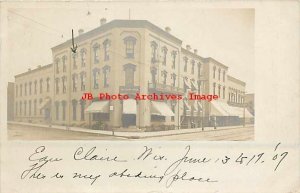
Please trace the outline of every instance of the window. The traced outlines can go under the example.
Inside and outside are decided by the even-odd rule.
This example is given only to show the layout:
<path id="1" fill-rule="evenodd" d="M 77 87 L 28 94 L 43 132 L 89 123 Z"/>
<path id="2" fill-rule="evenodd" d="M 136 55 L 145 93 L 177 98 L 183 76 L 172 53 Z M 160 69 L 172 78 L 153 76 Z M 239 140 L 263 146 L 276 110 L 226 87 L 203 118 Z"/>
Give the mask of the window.
<path id="1" fill-rule="evenodd" d="M 225 86 L 223 86 L 223 99 L 225 99 Z"/>
<path id="2" fill-rule="evenodd" d="M 221 94 L 221 85 L 218 85 L 218 95 L 220 98 Z"/>
<path id="3" fill-rule="evenodd" d="M 46 80 L 47 88 L 46 87 L 48 93 L 50 90 L 50 80 L 49 76 Z"/>
<path id="4" fill-rule="evenodd" d="M 39 101 L 40 106 L 43 101 L 42 97 Z M 42 109 L 40 107 L 40 112 L 39 112 L 41 116 L 42 114 Z"/>
<path id="5" fill-rule="evenodd" d="M 34 94 L 37 94 L 37 80 L 35 80 L 34 83 Z"/>
<path id="6" fill-rule="evenodd" d="M 77 118 L 77 100 L 73 99 L 72 102 L 72 107 L 73 117 L 72 115 L 73 120 L 76 120 Z"/>
<path id="7" fill-rule="evenodd" d="M 56 120 L 59 120 L 59 101 L 56 101 L 55 104 L 56 116 Z"/>
<path id="8" fill-rule="evenodd" d="M 187 72 L 187 70 L 188 58 L 186 57 L 183 58 L 184 62 L 184 72 Z"/>
<path id="9" fill-rule="evenodd" d="M 97 64 L 99 63 L 99 55 L 100 45 L 97 43 L 96 42 L 93 46 L 94 54 L 94 63 Z"/>
<path id="10" fill-rule="evenodd" d="M 35 98 L 34 103 L 34 114 L 36 117 L 37 111 L 37 100 Z"/>
<path id="11" fill-rule="evenodd" d="M 176 74 L 174 72 L 172 75 L 171 73 L 172 85 L 174 88 L 176 85 Z"/>
<path id="12" fill-rule="evenodd" d="M 84 49 L 81 49 L 80 54 L 81 52 L 81 66 L 84 67 L 86 66 L 86 49 L 82 48 Z"/>
<path id="13" fill-rule="evenodd" d="M 152 83 L 155 87 L 156 82 L 156 78 L 157 70 L 155 67 L 152 67 L 151 70 L 151 77 Z"/>
<path id="14" fill-rule="evenodd" d="M 25 96 L 27 96 L 27 84 L 26 82 L 24 88 L 25 92 Z"/>
<path id="15" fill-rule="evenodd" d="M 32 93 L 32 82 L 29 82 L 29 95 L 33 94 Z"/>
<path id="16" fill-rule="evenodd" d="M 94 68 L 93 71 L 93 82 L 94 84 L 93 85 L 94 89 L 98 89 L 99 88 L 99 84 L 98 81 L 99 83 L 100 69 L 98 68 Z"/>
<path id="17" fill-rule="evenodd" d="M 152 41 L 151 44 L 151 63 L 153 64 L 157 62 L 157 48 L 158 46 L 156 42 L 154 41 Z"/>
<path id="18" fill-rule="evenodd" d="M 77 62 L 76 64 L 77 57 L 77 53 L 72 53 L 73 63 L 73 69 L 77 69 Z"/>
<path id="19" fill-rule="evenodd" d="M 16 98 L 18 95 L 18 85 L 16 85 Z"/>
<path id="20" fill-rule="evenodd" d="M 81 116 L 79 117 L 81 117 L 81 121 L 85 120 L 85 116 L 84 112 L 86 103 L 86 101 L 82 100 L 80 102 L 81 109 L 80 110 L 81 114 L 80 112 Z"/>
<path id="21" fill-rule="evenodd" d="M 19 111 L 18 106 L 18 102 L 16 102 L 16 112 L 15 114 L 17 117 L 18 113 L 18 109 Z"/>
<path id="22" fill-rule="evenodd" d="M 109 85 L 109 77 L 110 67 L 107 65 L 103 67 L 104 81 L 103 80 L 104 84 L 104 87 L 108 87 Z"/>
<path id="23" fill-rule="evenodd" d="M 29 108 L 28 106 L 29 110 L 29 116 L 31 116 L 31 109 L 32 109 L 31 105 L 32 103 L 30 99 L 29 102 L 29 106 L 28 104 Z"/>
<path id="24" fill-rule="evenodd" d="M 62 120 L 65 121 L 66 117 L 66 101 L 62 101 Z"/>
<path id="25" fill-rule="evenodd" d="M 136 69 L 136 65 L 132 64 L 126 64 L 123 66 L 125 73 L 125 87 L 133 87 L 134 85 L 134 73 Z"/>
<path id="26" fill-rule="evenodd" d="M 224 69 L 223 74 L 223 82 L 225 82 L 225 75 L 226 73 Z"/>
<path id="27" fill-rule="evenodd" d="M 80 73 L 81 87 L 81 91 L 85 91 L 86 85 L 86 72 L 82 72 Z"/>
<path id="28" fill-rule="evenodd" d="M 162 48 L 163 58 L 162 64 L 165 65 L 166 65 L 167 59 L 167 54 L 168 50 L 166 46 L 165 46 Z"/>
<path id="29" fill-rule="evenodd" d="M 23 87 L 21 83 L 20 88 L 20 96 L 22 96 L 22 94 L 23 88 L 22 90 Z"/>
<path id="30" fill-rule="evenodd" d="M 218 80 L 220 80 L 221 73 L 221 69 L 218 69 Z"/>
<path id="31" fill-rule="evenodd" d="M 63 72 L 66 72 L 66 63 L 67 57 L 65 56 L 62 57 L 63 68 Z"/>
<path id="32" fill-rule="evenodd" d="M 59 74 L 59 58 L 55 59 L 55 62 L 56 74 Z"/>
<path id="33" fill-rule="evenodd" d="M 172 60 L 173 58 L 172 63 L 172 68 L 175 69 L 176 65 L 176 58 L 177 52 L 176 51 L 172 51 Z"/>
<path id="34" fill-rule="evenodd" d="M 40 93 L 44 92 L 43 91 L 43 79 L 40 79 Z"/>
<path id="35" fill-rule="evenodd" d="M 213 95 L 215 95 L 216 83 L 213 83 Z"/>
<path id="36" fill-rule="evenodd" d="M 191 74 L 194 74 L 195 62 L 193 59 L 191 62 L 192 66 L 191 70 Z"/>
<path id="37" fill-rule="evenodd" d="M 136 43 L 136 38 L 132 37 L 133 36 L 129 36 L 125 38 L 124 37 L 125 49 L 125 54 L 126 58 L 134 58 L 134 47 Z"/>
<path id="38" fill-rule="evenodd" d="M 73 92 L 76 92 L 77 90 L 77 80 L 78 82 L 77 78 L 78 80 L 78 75 L 77 74 L 73 74 L 72 76 L 73 88 Z"/>
<path id="39" fill-rule="evenodd" d="M 167 77 L 167 71 L 163 70 L 165 71 L 160 72 L 162 73 L 163 80 L 163 84 L 166 85 L 167 81 L 166 83 Z"/>
<path id="40" fill-rule="evenodd" d="M 56 78 L 55 81 L 56 94 L 60 93 L 59 92 L 59 78 Z"/>
<path id="41" fill-rule="evenodd" d="M 62 77 L 62 81 L 63 93 L 66 93 L 66 86 L 67 78 L 68 77 L 64 76 Z"/>
<path id="42" fill-rule="evenodd" d="M 109 52 L 110 44 L 110 40 L 106 39 L 103 43 L 104 51 L 104 61 L 110 60 L 109 59 Z"/>
<path id="43" fill-rule="evenodd" d="M 25 101 L 24 104 L 24 114 L 26 117 L 27 111 L 27 101 Z"/>
<path id="44" fill-rule="evenodd" d="M 201 76 L 201 66 L 202 66 L 200 62 L 198 62 L 198 78 L 202 77 Z"/>
<path id="45" fill-rule="evenodd" d="M 213 70 L 213 78 L 215 78 L 216 68 L 214 65 Z"/>
<path id="46" fill-rule="evenodd" d="M 22 101 L 20 101 L 19 114 L 21 117 L 22 115 L 22 104 L 23 106 Z"/>

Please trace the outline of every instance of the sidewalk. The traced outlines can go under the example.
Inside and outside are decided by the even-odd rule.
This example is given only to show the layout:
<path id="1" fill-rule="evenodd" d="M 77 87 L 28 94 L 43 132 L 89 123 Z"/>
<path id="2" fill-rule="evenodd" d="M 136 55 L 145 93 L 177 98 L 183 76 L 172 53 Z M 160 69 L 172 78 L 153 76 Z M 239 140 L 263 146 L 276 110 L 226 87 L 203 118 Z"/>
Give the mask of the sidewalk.
<path id="1" fill-rule="evenodd" d="M 129 132 L 123 131 L 125 132 L 118 131 L 112 132 L 114 131 L 95 130 L 77 127 L 70 127 L 57 125 L 53 125 L 37 124 L 21 122 L 17 122 L 9 121 L 8 124 L 23 125 L 35 127 L 39 127 L 51 129 L 57 129 L 62 130 L 73 131 L 89 133 L 97 134 L 114 136 L 119 137 L 131 138 L 134 139 L 152 137 L 162 136 L 175 135 L 193 133 L 204 132 L 208 132 L 215 131 L 220 130 L 235 129 L 244 127 L 240 125 L 238 126 L 219 127 L 215 130 L 214 127 L 205 127 L 203 132 L 201 128 L 184 129 L 174 130 L 163 131 L 147 132 Z M 252 125 L 245 125 L 248 126 L 254 126 Z"/>

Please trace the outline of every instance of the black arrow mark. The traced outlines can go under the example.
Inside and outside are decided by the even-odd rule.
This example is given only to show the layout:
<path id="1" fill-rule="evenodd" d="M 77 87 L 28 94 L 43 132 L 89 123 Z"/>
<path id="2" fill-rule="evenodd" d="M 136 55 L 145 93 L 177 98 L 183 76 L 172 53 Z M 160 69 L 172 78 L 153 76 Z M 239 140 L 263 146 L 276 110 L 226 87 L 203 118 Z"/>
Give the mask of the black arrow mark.
<path id="1" fill-rule="evenodd" d="M 78 44 L 74 45 L 74 41 L 73 28 L 72 31 L 72 46 L 74 47 L 71 47 L 71 51 L 74 53 L 76 53 L 77 47 L 77 45 Z"/>

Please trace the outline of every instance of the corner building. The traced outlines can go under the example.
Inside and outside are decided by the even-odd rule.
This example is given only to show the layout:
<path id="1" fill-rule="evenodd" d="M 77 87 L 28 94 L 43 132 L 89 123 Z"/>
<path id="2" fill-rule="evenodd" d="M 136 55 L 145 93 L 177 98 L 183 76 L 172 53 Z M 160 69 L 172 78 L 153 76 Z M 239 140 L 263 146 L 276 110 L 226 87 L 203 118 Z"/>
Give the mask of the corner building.
<path id="1" fill-rule="evenodd" d="M 192 50 L 190 46 L 182 47 L 182 41 L 171 34 L 168 27 L 164 30 L 145 20 L 116 20 L 106 23 L 106 19 L 101 19 L 99 27 L 86 33 L 80 30 L 74 40 L 78 47 L 76 53 L 71 52 L 72 39 L 52 48 L 53 64 L 38 68 L 16 76 L 16 82 L 15 86 L 16 92 L 15 102 L 16 106 L 15 120 L 34 122 L 45 122 L 54 124 L 87 127 L 92 127 L 98 122 L 106 129 L 115 129 L 129 127 L 152 130 L 156 128 L 163 129 L 189 128 L 193 126 L 210 125 L 209 117 L 215 112 L 214 116 L 224 117 L 229 116 L 223 113 L 216 114 L 215 104 L 201 101 L 188 101 L 187 96 L 189 92 L 200 94 L 217 94 L 223 103 L 228 105 L 230 94 L 228 72 L 228 67 L 210 58 L 203 58 L 197 54 L 197 50 Z M 98 93 L 120 94 L 128 94 L 132 99 L 138 91 L 142 94 L 179 94 L 184 96 L 184 100 L 176 100 L 154 101 L 144 100 L 136 101 L 131 99 L 127 100 L 118 100 L 98 101 Z M 94 100 L 81 100 L 83 93 L 93 93 Z M 240 99 L 244 97 L 245 84 L 243 82 L 240 89 Z M 34 93 L 27 94 L 29 89 L 34 89 Z M 23 94 L 26 93 L 26 97 L 17 94 Z"/>

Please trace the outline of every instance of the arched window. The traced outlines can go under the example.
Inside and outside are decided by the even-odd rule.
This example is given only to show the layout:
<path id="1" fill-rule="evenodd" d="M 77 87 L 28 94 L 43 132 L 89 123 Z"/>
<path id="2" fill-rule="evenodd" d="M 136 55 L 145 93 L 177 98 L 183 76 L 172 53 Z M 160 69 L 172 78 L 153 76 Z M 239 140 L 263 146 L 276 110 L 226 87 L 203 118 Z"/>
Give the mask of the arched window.
<path id="1" fill-rule="evenodd" d="M 154 41 L 152 41 L 151 44 L 151 63 L 153 64 L 157 62 L 157 48 L 158 46 L 156 42 Z"/>
<path id="2" fill-rule="evenodd" d="M 74 121 L 77 119 L 77 100 L 73 99 L 72 102 L 72 113 L 73 111 L 72 115 L 74 115 L 72 117 Z"/>
<path id="3" fill-rule="evenodd" d="M 60 93 L 59 92 L 59 78 L 56 78 L 55 81 L 55 86 L 56 94 Z"/>
<path id="4" fill-rule="evenodd" d="M 80 108 L 81 106 L 80 110 L 81 114 L 80 112 L 81 116 L 80 114 L 81 120 L 81 121 L 85 120 L 85 114 L 84 113 L 86 102 L 85 100 L 81 100 L 80 103 Z"/>
<path id="5" fill-rule="evenodd" d="M 39 102 L 40 106 L 43 101 L 42 97 L 41 99 L 40 97 Z M 41 116 L 42 114 L 42 108 L 40 108 L 40 112 L 39 112 Z"/>
<path id="6" fill-rule="evenodd" d="M 126 58 L 134 58 L 134 49 L 136 42 L 136 38 L 131 36 L 127 36 L 129 37 L 124 38 L 125 48 L 125 54 Z"/>
<path id="7" fill-rule="evenodd" d="M 176 51 L 172 51 L 171 56 L 172 54 L 172 68 L 175 69 L 176 65 L 176 58 L 177 52 Z"/>
<path id="8" fill-rule="evenodd" d="M 59 101 L 56 101 L 55 104 L 56 120 L 59 120 Z"/>
<path id="9" fill-rule="evenodd" d="M 18 106 L 18 102 L 16 102 L 16 109 L 15 113 L 16 112 L 15 114 L 17 117 L 18 113 L 18 109 L 19 111 Z"/>
<path id="10" fill-rule="evenodd" d="M 77 53 L 72 53 L 73 63 L 73 69 L 77 69 Z"/>
<path id="11" fill-rule="evenodd" d="M 55 61 L 56 74 L 59 74 L 59 62 L 60 62 L 59 58 L 56 58 Z"/>
<path id="12" fill-rule="evenodd" d="M 167 61 L 167 54 L 168 50 L 166 46 L 164 46 L 163 48 L 162 46 L 163 59 L 162 64 L 165 65 L 166 65 Z"/>
<path id="13" fill-rule="evenodd" d="M 177 74 L 173 73 L 171 75 L 172 82 L 172 86 L 175 87 L 176 85 L 176 75 Z"/>
<path id="14" fill-rule="evenodd" d="M 213 70 L 213 78 L 215 78 L 216 68 L 214 65 Z"/>
<path id="15" fill-rule="evenodd" d="M 213 95 L 215 95 L 216 87 L 216 83 L 213 83 Z"/>
<path id="16" fill-rule="evenodd" d="M 102 72 L 103 70 L 103 75 L 104 75 L 103 79 L 104 87 L 108 87 L 109 85 L 109 78 L 110 66 L 106 65 L 105 67 L 104 65 Z"/>
<path id="17" fill-rule="evenodd" d="M 86 72 L 82 71 L 80 74 L 81 87 L 81 91 L 85 91 L 86 85 Z"/>
<path id="18" fill-rule="evenodd" d="M 97 43 L 96 42 L 93 46 L 94 56 L 94 64 L 98 64 L 100 60 L 99 57 L 100 45 Z"/>
<path id="19" fill-rule="evenodd" d="M 21 100 L 20 102 L 19 111 L 19 115 L 22 116 L 22 105 L 23 105 Z"/>
<path id="20" fill-rule="evenodd" d="M 22 96 L 23 91 L 23 87 L 21 83 L 20 88 L 20 96 Z"/>
<path id="21" fill-rule="evenodd" d="M 161 72 L 162 74 L 163 80 L 163 84 L 166 85 L 167 81 L 167 71 L 165 70 Z"/>
<path id="22" fill-rule="evenodd" d="M 40 79 L 40 93 L 44 92 L 43 91 L 43 79 Z"/>
<path id="23" fill-rule="evenodd" d="M 110 49 L 109 51 L 110 47 L 110 43 L 111 44 L 110 40 L 106 39 L 103 43 L 104 53 L 104 61 L 110 60 L 109 59 L 109 53 Z"/>
<path id="24" fill-rule="evenodd" d="M 28 104 L 29 108 L 28 106 L 29 110 L 29 116 L 31 116 L 32 105 L 32 101 L 30 99 L 29 102 L 29 106 Z"/>
<path id="25" fill-rule="evenodd" d="M 37 80 L 35 80 L 34 83 L 34 94 L 37 94 Z"/>
<path id="26" fill-rule="evenodd" d="M 81 66 L 84 67 L 86 66 L 86 49 L 84 48 L 82 48 L 80 52 L 81 56 Z"/>
<path id="27" fill-rule="evenodd" d="M 24 114 L 26 117 L 27 113 L 27 101 L 24 101 Z"/>
<path id="28" fill-rule="evenodd" d="M 200 62 L 198 62 L 197 66 L 198 64 L 198 78 L 202 77 L 201 76 L 201 68 L 202 66 Z"/>
<path id="29" fill-rule="evenodd" d="M 128 63 L 130 64 L 126 64 L 123 66 L 125 73 L 125 87 L 133 87 L 134 85 L 134 73 L 136 69 L 136 65 L 132 64 Z"/>
<path id="30" fill-rule="evenodd" d="M 64 99 L 62 102 L 62 120 L 65 121 L 66 117 L 66 102 Z"/>
<path id="31" fill-rule="evenodd" d="M 195 69 L 194 71 L 195 67 L 195 60 L 191 60 L 191 64 L 192 66 L 191 70 L 191 74 L 194 74 Z"/>
<path id="32" fill-rule="evenodd" d="M 186 56 L 183 58 L 184 62 L 184 72 L 187 72 L 187 70 L 188 58 Z"/>
<path id="33" fill-rule="evenodd" d="M 66 64 L 67 56 L 63 56 L 62 58 L 63 68 L 63 72 L 66 72 Z"/>
<path id="34" fill-rule="evenodd" d="M 66 86 L 67 78 L 68 77 L 64 76 L 62 77 L 62 81 L 63 93 L 66 93 Z"/>
<path id="35" fill-rule="evenodd" d="M 77 90 L 77 88 L 78 76 L 76 73 L 72 75 L 73 91 L 74 92 L 78 91 Z"/>
<path id="36" fill-rule="evenodd" d="M 34 99 L 34 113 L 35 117 L 37 113 L 37 101 L 38 100 Z"/>
<path id="37" fill-rule="evenodd" d="M 221 73 L 221 69 L 219 67 L 218 72 L 218 80 L 220 80 Z"/>
<path id="38" fill-rule="evenodd" d="M 225 99 L 225 86 L 223 86 L 223 99 Z"/>
<path id="39" fill-rule="evenodd" d="M 25 96 L 27 96 L 27 83 L 24 84 Z"/>
<path id="40" fill-rule="evenodd" d="M 100 69 L 98 68 L 94 68 L 93 71 L 93 85 L 94 89 L 98 89 L 99 87 L 99 83 Z"/>
<path id="41" fill-rule="evenodd" d="M 226 72 L 224 69 L 223 74 L 223 82 L 225 82 L 225 78 Z"/>
<path id="42" fill-rule="evenodd" d="M 18 85 L 16 85 L 16 97 L 18 97 Z"/>

